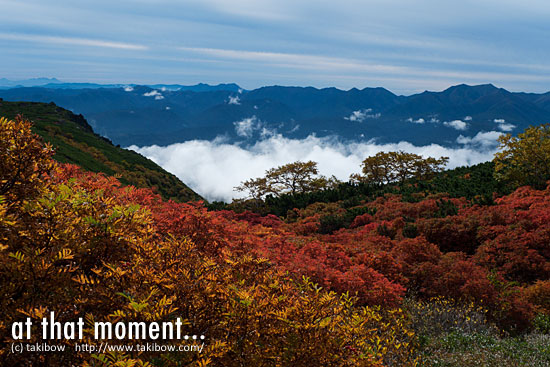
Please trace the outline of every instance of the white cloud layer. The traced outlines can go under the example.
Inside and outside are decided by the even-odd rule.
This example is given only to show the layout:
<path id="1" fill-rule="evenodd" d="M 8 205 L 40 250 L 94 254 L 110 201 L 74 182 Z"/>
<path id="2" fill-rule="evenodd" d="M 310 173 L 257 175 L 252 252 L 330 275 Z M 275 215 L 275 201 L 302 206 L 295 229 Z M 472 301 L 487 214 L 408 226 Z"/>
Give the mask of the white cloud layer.
<path id="1" fill-rule="evenodd" d="M 423 118 L 419 118 L 415 120 L 411 117 L 406 120 L 406 121 L 412 123 L 420 124 L 424 124 L 425 123 L 425 119 Z M 436 120 L 431 119 L 430 122 L 436 122 Z M 438 120 L 437 120 L 438 123 L 440 121 Z"/>
<path id="2" fill-rule="evenodd" d="M 284 138 L 280 135 L 274 135 L 247 147 L 236 144 L 228 144 L 219 139 L 213 141 L 195 140 L 163 147 L 157 146 L 141 147 L 131 146 L 130 148 L 151 159 L 168 171 L 174 174 L 194 190 L 209 200 L 223 200 L 228 201 L 236 197 L 242 197 L 241 193 L 234 192 L 233 188 L 249 178 L 262 176 L 267 169 L 292 162 L 312 160 L 318 162 L 321 173 L 328 176 L 333 175 L 342 180 L 347 180 L 350 174 L 359 172 L 362 160 L 381 151 L 394 151 L 401 150 L 427 156 L 437 157 L 444 156 L 449 157 L 449 168 L 465 165 L 469 165 L 491 160 L 496 149 L 496 140 L 501 133 L 492 131 L 487 133 L 480 133 L 473 137 L 460 137 L 457 142 L 464 145 L 460 148 L 449 148 L 434 144 L 423 146 L 415 146 L 407 142 L 388 144 L 378 144 L 374 142 L 349 143 L 345 144 L 333 138 L 322 138 L 311 136 L 301 140 Z M 250 123 L 245 121 L 244 126 L 255 125 L 251 118 Z"/>
<path id="3" fill-rule="evenodd" d="M 0 40 L 6 40 L 30 42 L 76 46 L 81 46 L 85 47 L 89 46 L 94 47 L 109 48 L 127 50 L 146 50 L 149 48 L 139 44 L 116 42 L 106 40 L 71 37 L 65 37 L 31 34 L 4 33 L 0 33 Z"/>
<path id="4" fill-rule="evenodd" d="M 498 129 L 504 132 L 509 132 L 513 130 L 516 126 L 512 124 L 508 123 L 507 124 L 505 119 L 494 119 L 494 122 L 498 124 Z"/>
<path id="5" fill-rule="evenodd" d="M 372 108 L 367 108 L 369 109 L 363 109 L 355 111 L 352 112 L 350 116 L 343 118 L 346 120 L 354 122 L 362 122 L 369 118 L 376 119 L 380 117 L 382 113 L 372 113 Z"/>
<path id="6" fill-rule="evenodd" d="M 255 116 L 251 116 L 253 117 L 246 118 L 240 121 L 237 121 L 233 123 L 236 132 L 238 136 L 245 138 L 249 138 L 253 136 L 254 132 L 259 132 L 260 137 L 263 139 L 273 136 L 277 134 L 277 130 L 273 128 L 268 128 L 264 122 L 260 120 Z"/>
<path id="7" fill-rule="evenodd" d="M 477 133 L 474 137 L 465 137 L 461 134 L 457 139 L 457 143 L 462 144 L 469 147 L 473 149 L 491 150 L 496 148 L 499 144 L 497 140 L 502 134 L 501 132 L 493 131 L 487 132 L 481 132 Z"/>
<path id="8" fill-rule="evenodd" d="M 512 124 L 504 123 L 503 124 L 499 124 L 498 128 L 502 131 L 505 132 L 509 132 L 513 130 L 516 126 Z"/>
<path id="9" fill-rule="evenodd" d="M 239 96 L 232 97 L 234 96 L 229 96 L 229 99 L 228 104 L 231 105 L 241 105 L 240 100 Z"/>
<path id="10" fill-rule="evenodd" d="M 149 92 L 143 94 L 143 96 L 148 97 L 154 97 L 156 101 L 157 100 L 161 100 L 165 98 L 164 97 L 160 92 L 156 90 L 153 90 Z"/>
<path id="11" fill-rule="evenodd" d="M 462 131 L 467 129 L 468 128 L 468 124 L 465 122 L 461 120 L 452 120 L 454 121 L 446 122 L 442 123 L 446 126 L 453 128 L 457 130 L 461 130 Z"/>
<path id="12" fill-rule="evenodd" d="M 237 134 L 238 135 L 242 137 L 248 137 L 252 136 L 253 130 L 257 127 L 258 123 L 256 116 L 252 116 L 254 117 L 246 118 L 240 121 L 234 122 L 235 130 Z"/>

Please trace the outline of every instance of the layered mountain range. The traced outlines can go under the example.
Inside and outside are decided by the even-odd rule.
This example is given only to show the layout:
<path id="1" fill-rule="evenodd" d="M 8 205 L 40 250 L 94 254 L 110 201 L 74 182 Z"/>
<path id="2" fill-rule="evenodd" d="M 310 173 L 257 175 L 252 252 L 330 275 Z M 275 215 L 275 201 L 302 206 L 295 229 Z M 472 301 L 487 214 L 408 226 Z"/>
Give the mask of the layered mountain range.
<path id="1" fill-rule="evenodd" d="M 383 88 L 372 88 L 344 90 L 326 88 L 270 86 L 248 91 L 235 84 L 183 86 L 175 85 L 112 85 L 106 86 L 51 83 L 36 87 L 16 87 L 0 90 L 0 97 L 8 101 L 53 102 L 60 106 L 85 116 L 96 132 L 123 146 L 165 145 L 196 139 L 212 139 L 221 137 L 226 141 L 251 143 L 278 134 L 291 138 L 303 138 L 313 134 L 317 136 L 336 136 L 344 140 L 357 141 L 375 140 L 380 143 L 406 141 L 418 145 L 437 143 L 446 146 L 459 146 L 465 141 L 471 141 L 481 134 L 496 132 L 518 133 L 528 126 L 550 122 L 550 94 L 514 93 L 490 84 L 473 86 L 463 84 L 451 87 L 441 92 L 425 92 L 409 96 L 399 96 Z"/>

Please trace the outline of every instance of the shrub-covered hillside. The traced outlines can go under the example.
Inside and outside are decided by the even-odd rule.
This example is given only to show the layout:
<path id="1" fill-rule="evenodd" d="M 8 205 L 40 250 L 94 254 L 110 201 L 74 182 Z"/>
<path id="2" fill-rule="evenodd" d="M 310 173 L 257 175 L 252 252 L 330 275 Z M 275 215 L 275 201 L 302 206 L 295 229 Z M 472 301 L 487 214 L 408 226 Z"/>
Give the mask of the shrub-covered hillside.
<path id="1" fill-rule="evenodd" d="M 0 271 L 0 358 L 3 364 L 11 366 L 294 366 L 349 366 L 418 365 L 418 356 L 414 348 L 414 332 L 409 328 L 410 322 L 402 309 L 359 306 L 353 296 L 321 289 L 308 278 L 288 273 L 266 259 L 257 256 L 243 236 L 248 230 L 256 232 L 247 222 L 208 212 L 201 204 L 187 204 L 165 201 L 149 189 L 122 188 L 115 178 L 84 171 L 73 165 L 60 165 L 51 160 L 52 152 L 32 135 L 29 122 L 0 119 Z M 201 352 L 116 351 L 115 345 L 136 345 L 130 340 L 108 341 L 109 349 L 93 354 L 73 347 L 82 343 L 99 346 L 100 342 L 92 337 L 92 325 L 96 322 L 169 322 L 181 317 L 185 335 L 204 335 L 205 339 L 156 340 L 157 343 L 179 346 L 204 344 Z M 83 317 L 86 329 L 82 340 L 55 340 L 56 345 L 67 346 L 64 352 L 33 352 L 11 353 L 12 337 L 12 324 L 28 317 L 38 320 L 53 311 L 58 322 L 71 322 Z M 24 344 L 42 343 L 36 323 L 30 338 Z"/>
<path id="2" fill-rule="evenodd" d="M 209 211 L 203 204 L 166 201 L 149 189 L 122 188 L 115 178 L 82 170 L 74 165 L 59 165 L 51 159 L 52 153 L 31 134 L 28 122 L 2 120 L 0 127 L 0 289 L 4 295 L 0 301 L 0 358 L 9 365 L 165 366 L 475 366 L 545 366 L 550 364 L 548 342 L 550 327 L 550 188 L 520 187 L 505 195 L 497 195 L 489 202 L 428 191 L 416 191 L 410 201 L 403 194 L 388 192 L 351 201 L 319 202 L 291 209 L 284 218 L 245 211 Z M 54 310 L 61 322 L 84 318 L 89 329 L 94 321 L 172 321 L 181 316 L 187 333 L 206 336 L 203 352 L 108 352 L 93 355 L 72 348 L 76 341 L 67 340 L 68 352 L 9 354 L 11 324 L 26 317 L 38 319 Z M 97 343 L 87 332 L 83 342 Z M 176 340 L 174 346 L 198 342 Z M 467 172 L 457 176 L 468 182 Z"/>
<path id="3" fill-rule="evenodd" d="M 181 201 L 200 200 L 201 198 L 177 178 L 150 160 L 135 152 L 115 146 L 108 140 L 94 133 L 92 128 L 87 122 L 82 115 L 76 115 L 69 111 L 59 107 L 52 103 L 16 102 L 9 102 L 0 100 L 0 116 L 14 119 L 17 114 L 33 121 L 33 131 L 40 135 L 45 141 L 51 143 L 56 150 L 54 158 L 61 163 L 72 163 L 92 172 L 100 172 L 110 175 L 117 175 L 121 183 L 138 187 L 155 187 L 164 198 Z"/>

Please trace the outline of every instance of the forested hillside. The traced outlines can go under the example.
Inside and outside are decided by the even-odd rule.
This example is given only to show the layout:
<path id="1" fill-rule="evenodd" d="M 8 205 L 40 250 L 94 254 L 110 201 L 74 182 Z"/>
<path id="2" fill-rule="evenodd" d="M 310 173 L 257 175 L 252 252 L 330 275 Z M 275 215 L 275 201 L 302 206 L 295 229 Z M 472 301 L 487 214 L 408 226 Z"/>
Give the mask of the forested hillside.
<path id="1" fill-rule="evenodd" d="M 114 146 L 109 140 L 96 134 L 82 115 L 76 115 L 52 103 L 14 102 L 9 102 L 0 100 L 0 115 L 9 118 L 15 118 L 18 114 L 33 121 L 33 130 L 55 148 L 54 159 L 62 163 L 72 163 L 92 172 L 100 172 L 110 175 L 116 175 L 122 184 L 140 187 L 155 187 L 165 199 L 174 199 L 180 201 L 198 200 L 202 198 L 190 189 L 175 176 L 167 172 L 152 161 L 133 151 Z"/>

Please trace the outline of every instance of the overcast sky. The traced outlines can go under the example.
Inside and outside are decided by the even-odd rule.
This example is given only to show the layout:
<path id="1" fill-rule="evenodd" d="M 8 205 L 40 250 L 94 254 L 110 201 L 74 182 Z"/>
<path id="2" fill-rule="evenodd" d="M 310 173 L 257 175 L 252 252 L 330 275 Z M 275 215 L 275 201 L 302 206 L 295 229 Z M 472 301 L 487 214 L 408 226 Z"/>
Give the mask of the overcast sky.
<path id="1" fill-rule="evenodd" d="M 406 94 L 426 90 L 440 90 L 457 83 L 490 83 L 513 90 L 542 92 L 550 89 L 550 3 L 546 0 L 466 0 L 456 1 L 434 0 L 342 0 L 338 1 L 312 0 L 137 0 L 90 0 L 0 0 L 0 77 L 19 79 L 34 77 L 56 77 L 62 80 L 125 83 L 177 83 L 181 84 L 235 82 L 248 89 L 266 85 L 334 86 L 345 89 L 383 86 L 397 93 Z"/>

